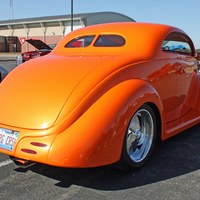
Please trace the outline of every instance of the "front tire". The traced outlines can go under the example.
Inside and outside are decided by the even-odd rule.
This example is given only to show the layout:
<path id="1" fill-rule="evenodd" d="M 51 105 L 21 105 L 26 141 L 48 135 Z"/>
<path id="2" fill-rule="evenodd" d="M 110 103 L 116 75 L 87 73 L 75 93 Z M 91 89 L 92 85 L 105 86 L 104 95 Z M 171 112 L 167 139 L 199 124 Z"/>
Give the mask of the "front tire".
<path id="1" fill-rule="evenodd" d="M 155 143 L 156 135 L 156 118 L 154 112 L 151 107 L 147 104 L 144 104 L 137 110 L 131 119 L 127 128 L 127 130 L 124 138 L 122 152 L 121 158 L 119 163 L 123 170 L 127 171 L 131 171 L 135 169 L 137 169 L 141 167 L 145 164 L 149 157 L 151 153 Z"/>

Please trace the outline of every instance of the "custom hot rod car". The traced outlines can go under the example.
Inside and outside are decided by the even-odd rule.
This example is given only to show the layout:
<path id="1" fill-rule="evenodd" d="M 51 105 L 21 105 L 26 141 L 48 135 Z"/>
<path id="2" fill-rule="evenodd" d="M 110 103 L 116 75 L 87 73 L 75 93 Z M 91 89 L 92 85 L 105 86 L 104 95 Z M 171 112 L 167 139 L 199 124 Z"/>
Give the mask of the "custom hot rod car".
<path id="1" fill-rule="evenodd" d="M 181 30 L 172 26 L 156 24 L 131 22 L 115 23 L 90 26 L 71 32 L 62 39 L 52 52 L 46 56 L 23 63 L 6 76 L 0 85 L 0 152 L 10 155 L 15 162 L 25 164 L 30 161 L 44 163 L 55 166 L 79 168 L 101 166 L 116 163 L 123 169 L 128 170 L 139 168 L 148 160 L 154 146 L 156 138 L 164 140 L 200 122 L 200 75 L 197 63 L 197 58 L 192 40 Z M 185 48 L 169 48 L 174 46 L 181 46 Z"/>

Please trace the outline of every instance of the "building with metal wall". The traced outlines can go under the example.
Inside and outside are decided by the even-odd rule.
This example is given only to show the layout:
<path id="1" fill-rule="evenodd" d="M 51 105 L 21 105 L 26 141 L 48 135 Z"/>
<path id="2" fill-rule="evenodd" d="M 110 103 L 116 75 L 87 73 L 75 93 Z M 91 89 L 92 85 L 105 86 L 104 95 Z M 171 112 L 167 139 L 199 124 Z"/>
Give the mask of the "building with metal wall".
<path id="1" fill-rule="evenodd" d="M 11 52 L 22 52 L 31 50 L 35 50 L 32 46 L 27 44 L 23 45 L 20 42 L 20 38 L 33 39 L 39 39 L 48 44 L 57 44 L 65 35 L 71 31 L 71 15 L 59 15 L 61 16 L 56 16 L 42 17 L 21 19 L 0 21 L 0 51 Z M 136 22 L 131 18 L 122 14 L 114 12 L 97 12 L 93 13 L 73 14 L 73 30 L 83 27 L 91 25 L 104 23 L 115 22 Z"/>

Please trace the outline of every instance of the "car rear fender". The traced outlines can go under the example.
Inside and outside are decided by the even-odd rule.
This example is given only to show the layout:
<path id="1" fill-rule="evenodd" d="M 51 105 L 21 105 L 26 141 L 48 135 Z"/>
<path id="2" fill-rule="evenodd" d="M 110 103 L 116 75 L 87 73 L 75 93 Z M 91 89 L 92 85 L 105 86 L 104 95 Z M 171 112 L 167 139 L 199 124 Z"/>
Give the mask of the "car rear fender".
<path id="1" fill-rule="evenodd" d="M 47 164 L 56 165 L 64 167 L 92 167 L 109 164 L 116 162 L 120 159 L 124 135 L 129 122 L 132 116 L 141 105 L 148 102 L 153 103 L 159 110 L 161 117 L 163 116 L 163 110 L 161 101 L 155 89 L 151 85 L 144 81 L 139 79 L 131 79 L 120 83 L 113 87 L 103 95 L 88 109 L 69 127 L 57 135 L 48 155 Z"/>

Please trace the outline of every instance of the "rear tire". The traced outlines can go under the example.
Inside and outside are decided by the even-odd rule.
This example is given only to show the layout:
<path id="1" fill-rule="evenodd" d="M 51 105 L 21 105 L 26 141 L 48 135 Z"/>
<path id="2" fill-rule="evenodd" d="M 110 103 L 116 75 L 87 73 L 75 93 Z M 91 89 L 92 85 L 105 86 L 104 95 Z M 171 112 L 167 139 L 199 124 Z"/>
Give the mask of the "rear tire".
<path id="1" fill-rule="evenodd" d="M 127 171 L 131 171 L 137 169 L 141 167 L 145 164 L 149 157 L 153 149 L 155 143 L 156 135 L 156 117 L 153 110 L 152 109 L 148 104 L 144 104 L 137 110 L 131 119 L 127 128 L 123 143 L 121 158 L 119 162 L 120 168 L 123 170 Z"/>

